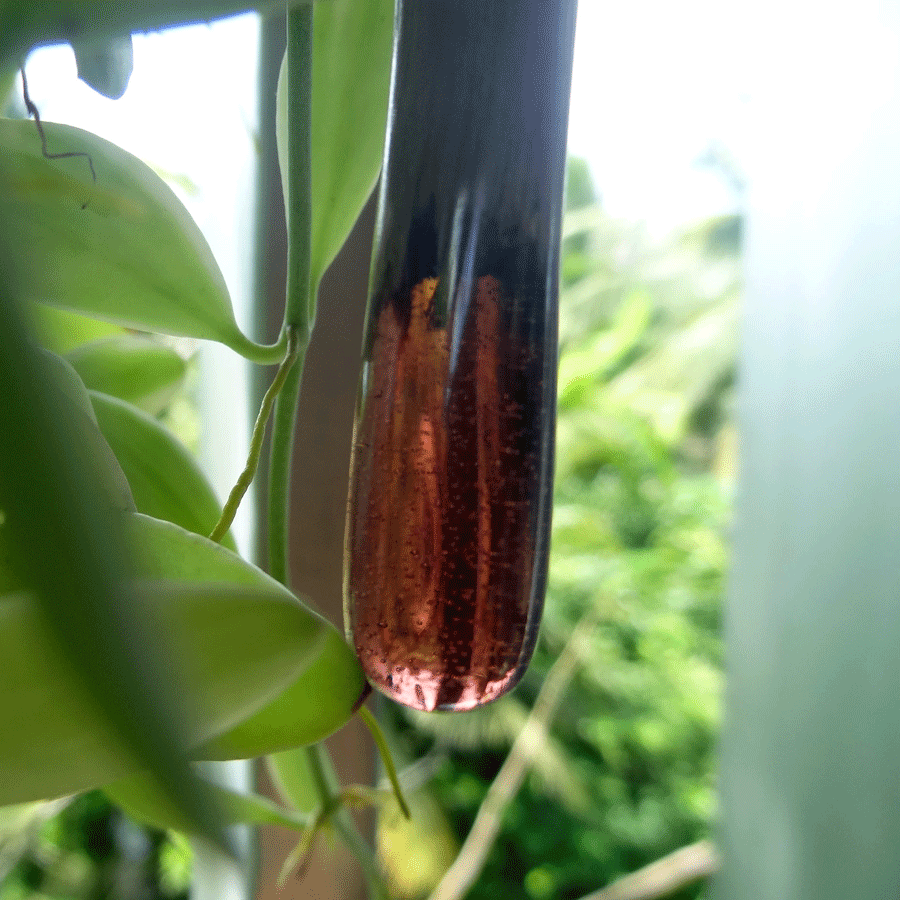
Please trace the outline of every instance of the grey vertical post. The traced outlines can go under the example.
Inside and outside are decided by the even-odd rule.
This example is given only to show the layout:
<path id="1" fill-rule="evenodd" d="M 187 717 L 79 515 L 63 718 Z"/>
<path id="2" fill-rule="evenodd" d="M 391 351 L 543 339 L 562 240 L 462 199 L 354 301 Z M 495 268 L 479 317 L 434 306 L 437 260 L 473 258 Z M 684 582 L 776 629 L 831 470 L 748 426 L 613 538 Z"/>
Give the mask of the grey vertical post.
<path id="1" fill-rule="evenodd" d="M 900 892 L 900 3 L 865 0 L 850 6 L 791 2 L 753 7 L 763 25 L 754 55 L 758 83 L 756 133 L 759 146 L 750 168 L 746 301 L 740 412 L 742 462 L 727 627 L 728 680 L 722 778 L 722 868 L 717 897 L 737 900 L 897 900 Z"/>

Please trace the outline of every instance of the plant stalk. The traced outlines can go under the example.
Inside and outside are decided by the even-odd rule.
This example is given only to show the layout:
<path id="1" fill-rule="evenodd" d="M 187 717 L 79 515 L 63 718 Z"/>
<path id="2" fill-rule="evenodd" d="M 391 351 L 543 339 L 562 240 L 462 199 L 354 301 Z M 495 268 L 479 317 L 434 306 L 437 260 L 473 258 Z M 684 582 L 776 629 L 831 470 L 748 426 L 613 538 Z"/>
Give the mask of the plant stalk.
<path id="1" fill-rule="evenodd" d="M 331 820 L 336 831 L 359 863 L 366 881 L 370 896 L 378 900 L 389 900 L 386 887 L 373 852 L 363 839 L 356 825 L 347 809 L 341 805 L 338 793 L 329 777 L 330 765 L 326 762 L 328 752 L 323 743 L 306 747 L 309 766 L 323 810 L 334 810 Z"/>
<path id="2" fill-rule="evenodd" d="M 303 368 L 312 327 L 311 300 L 319 289 L 310 280 L 311 223 L 311 86 L 313 9 L 311 5 L 289 10 L 287 18 L 287 69 L 288 103 L 287 220 L 288 236 L 285 328 L 296 336 L 296 360 L 286 373 L 275 403 L 270 462 L 268 511 L 269 573 L 286 586 L 290 587 L 289 546 L 289 504 L 294 435 Z M 388 900 L 373 852 L 364 841 L 348 811 L 338 807 L 333 818 L 335 828 L 360 865 L 372 896 Z M 320 744 L 308 748 L 307 753 L 321 807 L 327 811 L 339 804 L 336 792 L 329 783 L 325 766 L 326 748 Z"/>
<path id="3" fill-rule="evenodd" d="M 221 517 L 210 535 L 210 539 L 218 544 L 228 532 L 243 498 L 251 484 L 258 468 L 266 426 L 274 404 L 284 386 L 299 355 L 299 351 L 296 333 L 293 329 L 287 329 L 287 353 L 263 399 L 257 419 L 252 433 L 247 463 L 231 492 L 224 506 Z"/>
<path id="4" fill-rule="evenodd" d="M 288 231 L 285 327 L 294 331 L 297 337 L 297 361 L 287 376 L 275 406 L 269 479 L 268 530 L 270 575 L 289 587 L 288 537 L 289 494 L 294 431 L 304 362 L 312 326 L 309 313 L 313 287 L 310 283 L 311 215 L 311 87 L 313 6 L 303 6 L 289 11 L 287 17 L 287 87 L 288 100 L 287 225 Z"/>

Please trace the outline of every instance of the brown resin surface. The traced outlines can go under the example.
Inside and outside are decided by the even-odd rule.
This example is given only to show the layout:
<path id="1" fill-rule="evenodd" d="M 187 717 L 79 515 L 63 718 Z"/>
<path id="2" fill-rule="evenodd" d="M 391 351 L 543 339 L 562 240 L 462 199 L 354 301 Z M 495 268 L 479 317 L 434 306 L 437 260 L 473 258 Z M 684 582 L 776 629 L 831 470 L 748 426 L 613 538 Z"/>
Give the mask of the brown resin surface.
<path id="1" fill-rule="evenodd" d="M 539 471 L 541 371 L 528 347 L 516 341 L 502 315 L 510 302 L 499 279 L 488 274 L 474 279 L 469 303 L 461 303 L 449 321 L 440 323 L 433 312 L 437 278 L 423 278 L 406 295 L 385 303 L 376 319 L 356 427 L 347 542 L 347 591 L 349 623 L 358 654 L 369 678 L 379 690 L 410 706 L 426 709 L 467 709 L 485 702 L 504 692 L 521 674 L 530 622 Z"/>

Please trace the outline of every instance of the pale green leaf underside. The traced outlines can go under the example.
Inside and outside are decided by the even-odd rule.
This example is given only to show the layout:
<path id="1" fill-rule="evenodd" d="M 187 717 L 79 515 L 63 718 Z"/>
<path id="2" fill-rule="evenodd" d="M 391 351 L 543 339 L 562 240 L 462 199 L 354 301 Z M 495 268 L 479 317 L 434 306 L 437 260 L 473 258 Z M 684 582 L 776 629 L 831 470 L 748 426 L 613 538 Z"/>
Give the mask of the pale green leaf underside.
<path id="1" fill-rule="evenodd" d="M 66 357 L 89 389 L 117 397 L 137 406 L 145 412 L 155 416 L 164 409 L 182 382 L 187 368 L 187 363 L 177 352 L 155 340 L 135 335 L 121 335 L 94 340 L 71 349 L 66 353 Z"/>
<path id="2" fill-rule="evenodd" d="M 128 480 L 137 510 L 149 516 L 174 523 L 189 531 L 208 536 L 215 526 L 221 513 L 221 505 L 206 477 L 193 456 L 163 424 L 127 402 L 92 390 L 90 396 L 100 429 L 112 449 Z M 225 545 L 236 550 L 231 535 L 226 535 Z"/>
<path id="3" fill-rule="evenodd" d="M 233 553 L 179 527 L 137 514 L 124 514 L 122 518 L 135 549 L 140 601 L 150 613 L 154 641 L 170 655 L 170 670 L 194 691 L 188 703 L 189 743 L 197 745 L 232 728 L 272 700 L 324 654 L 339 635 L 324 619 L 299 603 L 285 588 Z M 0 598 L 0 656 L 4 661 L 4 689 L 0 694 L 0 720 L 11 724 L 0 743 L 0 804 L 57 796 L 105 784 L 131 773 L 138 767 L 107 727 L 87 696 L 79 690 L 47 638 L 35 602 L 16 585 L 14 572 L 0 572 L 10 592 Z M 323 690 L 307 701 L 329 705 Z M 7 558 L 0 545 L 0 563 Z"/>
<path id="4" fill-rule="evenodd" d="M 73 127 L 44 122 L 50 153 L 87 153 L 98 178 L 94 184 L 86 157 L 46 159 L 42 154 L 39 136 L 33 121 L 0 119 L 0 188 L 6 193 L 1 226 L 25 265 L 21 288 L 30 299 L 136 329 L 221 341 L 239 352 L 247 352 L 252 343 L 237 328 L 224 279 L 200 230 L 178 198 L 152 170 L 132 155 L 97 136 Z"/>

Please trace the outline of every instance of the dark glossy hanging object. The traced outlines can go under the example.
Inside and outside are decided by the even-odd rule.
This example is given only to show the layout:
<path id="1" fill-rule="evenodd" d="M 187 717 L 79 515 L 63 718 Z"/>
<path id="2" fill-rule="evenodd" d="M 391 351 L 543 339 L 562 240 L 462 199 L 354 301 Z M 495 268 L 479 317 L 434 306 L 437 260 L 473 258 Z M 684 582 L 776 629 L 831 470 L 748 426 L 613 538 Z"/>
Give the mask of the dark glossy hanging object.
<path id="1" fill-rule="evenodd" d="M 398 0 L 390 109 L 355 428 L 346 545 L 345 595 L 347 628 L 368 678 L 379 691 L 408 706 L 423 709 L 468 709 L 492 700 L 514 687 L 526 668 L 536 640 L 545 589 L 551 504 L 556 390 L 558 253 L 576 0 Z"/>

